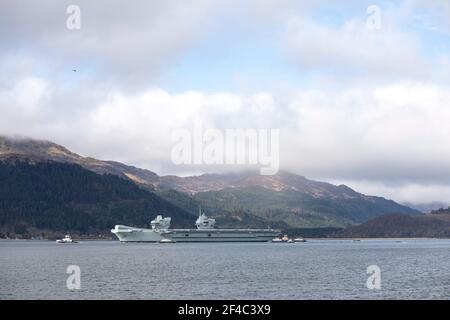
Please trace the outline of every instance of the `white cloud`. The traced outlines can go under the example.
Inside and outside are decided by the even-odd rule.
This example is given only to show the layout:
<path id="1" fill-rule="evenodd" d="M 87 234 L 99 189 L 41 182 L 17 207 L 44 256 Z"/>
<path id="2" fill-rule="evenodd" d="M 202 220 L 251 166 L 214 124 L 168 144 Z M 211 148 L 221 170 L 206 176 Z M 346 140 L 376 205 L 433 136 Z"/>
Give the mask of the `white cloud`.
<path id="1" fill-rule="evenodd" d="M 306 18 L 296 17 L 289 22 L 286 40 L 286 50 L 292 61 L 302 70 L 310 70 L 337 73 L 342 77 L 351 76 L 362 76 L 396 78 L 413 77 L 423 77 L 427 75 L 428 66 L 421 55 L 419 42 L 413 35 L 399 31 L 395 27 L 382 24 L 381 30 L 372 30 L 366 27 L 366 23 L 362 18 L 349 20 L 340 27 L 330 27 Z"/>
<path id="2" fill-rule="evenodd" d="M 312 178 L 348 182 L 357 189 L 415 203 L 425 201 L 444 201 L 450 197 L 446 186 L 450 185 L 450 99 L 449 56 L 446 47 L 434 55 L 425 51 L 420 37 L 398 26 L 414 22 L 429 26 L 437 5 L 419 17 L 424 1 L 408 1 L 383 8 L 382 30 L 368 30 L 365 25 L 366 11 L 360 1 L 346 1 L 352 9 L 347 21 L 334 28 L 324 14 L 315 20 L 304 18 L 303 14 L 314 8 L 338 9 L 343 5 L 318 1 L 263 1 L 242 2 L 182 1 L 136 1 L 131 4 L 121 1 L 77 1 L 82 11 L 82 28 L 79 32 L 66 30 L 66 8 L 72 1 L 44 0 L 32 7 L 25 1 L 0 1 L 0 133 L 28 135 L 32 137 L 54 140 L 84 155 L 121 161 L 164 173 L 227 171 L 233 167 L 212 167 L 184 168 L 170 164 L 171 131 L 180 128 L 192 129 L 194 120 L 202 120 L 204 128 L 281 128 L 281 167 Z M 311 74 L 313 79 L 327 77 L 336 83 L 298 86 L 295 78 L 282 93 L 272 90 L 250 93 L 189 91 L 174 93 L 158 84 L 157 78 L 161 71 L 202 39 L 204 33 L 220 31 L 218 25 L 232 21 L 250 42 L 252 34 L 278 28 L 275 33 L 282 31 L 289 17 L 284 47 L 300 74 Z M 227 34 L 228 29 L 217 34 L 231 41 L 240 34 Z M 434 21 L 444 34 L 447 20 Z M 281 39 L 271 39 L 276 53 Z M 72 73 L 72 67 L 80 68 L 78 73 Z"/>
<path id="3" fill-rule="evenodd" d="M 70 71 L 74 66 L 83 72 L 100 73 L 118 86 L 141 85 L 155 80 L 165 65 L 176 59 L 181 52 L 190 46 L 197 36 L 203 32 L 203 25 L 221 6 L 207 0 L 187 1 L 180 0 L 156 1 L 134 0 L 133 4 L 123 1 L 97 1 L 81 0 L 76 2 L 81 11 L 81 28 L 77 30 L 69 30 L 66 26 L 66 19 L 70 16 L 66 12 L 67 7 L 74 2 L 69 0 L 44 0 L 33 6 L 28 1 L 7 0 L 0 2 L 0 51 L 5 52 L 31 52 L 45 60 L 49 60 L 51 64 Z"/>
<path id="4" fill-rule="evenodd" d="M 321 91 L 300 92 L 291 103 L 291 109 L 295 111 L 298 132 L 295 144 L 298 149 L 297 159 L 289 161 L 289 168 L 301 168 L 313 175 L 335 176 L 341 178 L 345 176 L 360 179 L 364 178 L 387 180 L 394 179 L 425 179 L 450 181 L 450 140 L 450 129 L 446 124 L 450 119 L 450 110 L 448 105 L 450 98 L 448 87 L 440 87 L 436 85 L 411 82 L 381 86 L 369 89 L 355 89 L 334 93 L 325 93 Z"/>
<path id="5" fill-rule="evenodd" d="M 440 200 L 437 208 L 442 207 L 450 206 L 450 186 L 447 184 L 422 184 L 407 182 L 403 183 L 389 184 L 378 181 L 368 181 L 360 180 L 356 181 L 344 180 L 334 180 L 333 183 L 338 184 L 344 184 L 362 193 L 381 196 L 389 199 L 393 199 L 398 202 L 402 203 L 423 204 L 432 204 L 436 202 L 436 200 Z"/>
<path id="6" fill-rule="evenodd" d="M 49 88 L 49 84 L 44 79 L 29 76 L 18 81 L 12 87 L 8 87 L 2 90 L 0 88 L 0 104 L 1 116 L 0 120 L 2 129 L 9 128 L 9 130 L 13 130 L 19 125 L 24 122 L 32 123 L 36 123 L 47 116 L 46 108 L 45 105 L 49 98 L 51 93 Z"/>
<path id="7" fill-rule="evenodd" d="M 438 192 L 438 185 L 450 184 L 450 107 L 450 88 L 430 83 L 412 82 L 400 82 L 390 85 L 382 85 L 368 89 L 356 87 L 339 91 L 300 90 L 281 98 L 274 93 L 262 92 L 252 95 L 241 95 L 225 92 L 212 94 L 190 91 L 178 94 L 171 94 L 161 89 L 146 89 L 134 94 L 119 90 L 103 95 L 103 99 L 93 99 L 87 92 L 101 91 L 101 87 L 82 90 L 79 100 L 62 99 L 54 84 L 38 78 L 28 78 L 16 82 L 11 88 L 0 90 L 0 133 L 27 135 L 54 140 L 85 155 L 106 159 L 112 159 L 146 167 L 152 170 L 165 173 L 182 173 L 186 168 L 174 166 L 170 161 L 170 153 L 172 145 L 171 132 L 180 128 L 193 129 L 194 120 L 201 120 L 204 128 L 281 128 L 281 167 L 311 177 L 331 180 L 369 181 L 376 185 L 380 183 L 404 183 L 430 186 L 426 199 L 445 200 L 446 194 Z M 387 188 L 388 193 L 405 201 L 415 202 L 422 198 L 411 192 L 407 197 L 408 188 Z M 212 171 L 209 166 L 198 166 L 198 172 Z M 226 166 L 213 170 L 229 171 L 237 168 Z M 76 108 L 79 101 L 90 103 L 82 108 Z M 93 97 L 102 96 L 94 93 Z"/>

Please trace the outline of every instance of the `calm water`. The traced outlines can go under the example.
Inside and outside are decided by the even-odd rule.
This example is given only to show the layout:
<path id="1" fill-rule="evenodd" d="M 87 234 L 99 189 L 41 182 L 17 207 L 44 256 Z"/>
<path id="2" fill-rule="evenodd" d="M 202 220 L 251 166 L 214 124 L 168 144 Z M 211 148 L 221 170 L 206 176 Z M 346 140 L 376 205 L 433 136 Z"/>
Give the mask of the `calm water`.
<path id="1" fill-rule="evenodd" d="M 263 243 L 199 244 L 123 244 L 116 242 L 86 241 L 71 245 L 60 245 L 47 241 L 0 241 L 0 299 L 450 299 L 450 240 L 369 240 L 358 242 L 347 240 L 312 240 L 306 243 L 288 244 Z M 66 269 L 68 265 L 78 265 L 81 269 L 81 289 L 72 291 L 66 288 Z M 368 276 L 366 272 L 367 266 L 376 264 L 381 268 L 381 290 L 370 290 L 365 286 Z"/>

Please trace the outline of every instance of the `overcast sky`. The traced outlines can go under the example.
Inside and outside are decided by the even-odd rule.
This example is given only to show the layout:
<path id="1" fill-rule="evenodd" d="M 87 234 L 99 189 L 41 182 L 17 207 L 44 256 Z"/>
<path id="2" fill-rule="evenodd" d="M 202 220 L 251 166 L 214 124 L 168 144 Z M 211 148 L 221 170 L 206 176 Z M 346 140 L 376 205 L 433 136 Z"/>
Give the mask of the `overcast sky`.
<path id="1" fill-rule="evenodd" d="M 84 156 L 115 160 L 146 168 L 161 174 L 181 174 L 231 171 L 236 167 L 176 166 L 170 160 L 172 130 L 180 128 L 192 129 L 194 119 L 200 119 L 205 127 L 224 129 L 241 128 L 280 128 L 280 168 L 311 178 L 346 184 L 361 192 L 383 196 L 402 202 L 421 203 L 437 201 L 450 203 L 450 2 L 445 0 L 363 1 L 343 1 L 330 5 L 330 1 L 268 0 L 240 1 L 161 1 L 1 0 L 0 5 L 0 134 L 21 135 L 55 141 Z M 68 30 L 66 9 L 73 3 L 81 8 L 81 29 Z M 381 11 L 380 29 L 367 27 L 368 5 L 376 5 Z"/>

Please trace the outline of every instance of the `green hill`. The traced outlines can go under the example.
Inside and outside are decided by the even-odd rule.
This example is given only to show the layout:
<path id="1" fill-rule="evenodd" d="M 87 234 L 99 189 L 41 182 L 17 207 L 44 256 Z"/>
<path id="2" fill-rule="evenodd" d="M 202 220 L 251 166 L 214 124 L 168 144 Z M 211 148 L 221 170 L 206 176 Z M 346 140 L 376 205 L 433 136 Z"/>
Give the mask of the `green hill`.
<path id="1" fill-rule="evenodd" d="M 336 235 L 342 237 L 373 238 L 410 238 L 421 237 L 444 238 L 450 238 L 450 213 L 442 213 L 444 210 L 440 213 L 429 214 L 425 214 L 418 216 L 414 216 L 402 214 L 392 214 L 381 216 L 357 226 L 349 227 Z"/>
<path id="2" fill-rule="evenodd" d="M 311 180 L 299 175 L 283 171 L 275 175 L 264 176 L 252 171 L 223 174 L 205 174 L 198 176 L 183 177 L 173 176 L 160 176 L 151 171 L 112 161 L 104 161 L 79 155 L 62 146 L 49 141 L 44 141 L 25 138 L 11 138 L 0 136 L 0 160 L 5 164 L 10 164 L 18 159 L 29 164 L 34 163 L 34 170 L 42 170 L 31 179 L 32 170 L 20 179 L 30 179 L 20 188 L 15 184 L 22 180 L 11 181 L 11 189 L 0 195 L 0 201 L 8 218 L 8 225 L 0 225 L 1 230 L 11 230 L 11 224 L 15 223 L 20 226 L 24 217 L 31 211 L 44 210 L 37 222 L 48 221 L 44 226 L 60 230 L 75 226 L 81 232 L 97 232 L 112 227 L 108 224 L 133 224 L 145 226 L 156 213 L 171 213 L 173 220 L 173 226 L 184 225 L 192 227 L 199 206 L 216 219 L 220 227 L 265 227 L 269 224 L 274 227 L 285 228 L 341 228 L 364 222 L 387 213 L 398 213 L 417 214 L 417 211 L 383 198 L 361 194 L 344 185 L 335 185 L 325 182 Z M 48 176 L 53 174 L 52 170 L 42 171 L 44 164 L 55 169 L 57 163 L 77 166 L 77 170 L 84 170 L 83 176 L 91 172 L 90 178 L 111 181 L 97 188 L 87 185 L 90 191 L 82 196 L 80 192 L 85 192 L 83 182 L 76 175 Z M 68 189 L 79 193 L 71 194 L 72 198 L 64 198 L 66 190 L 53 190 L 58 183 L 71 184 Z M 24 168 L 17 165 L 9 169 L 9 175 L 23 175 Z M 114 190 L 108 189 L 108 183 L 114 183 L 122 194 L 117 198 Z M 63 220 L 58 217 L 72 210 L 77 212 Z M 54 197 L 41 201 L 36 209 L 36 202 L 45 195 Z M 179 213 L 192 216 L 188 224 Z M 20 197 L 14 203 L 10 203 L 12 197 Z M 30 228 L 30 221 L 26 220 L 24 224 Z M 18 214 L 16 223 L 12 214 Z M 33 185 L 34 178 L 40 185 Z M 72 217 L 77 217 L 77 221 L 71 221 Z M 161 206 L 168 210 L 160 210 Z M 55 217 L 53 222 L 51 216 Z"/>
<path id="3" fill-rule="evenodd" d="M 402 206 L 392 201 L 377 197 L 360 196 L 348 197 L 316 197 L 302 192 L 289 190 L 283 191 L 275 191 L 261 187 L 247 187 L 245 188 L 228 188 L 223 190 L 197 193 L 193 196 L 207 209 L 214 212 L 227 211 L 231 212 L 245 209 L 249 213 L 273 222 L 283 221 L 293 228 L 306 227 L 342 227 L 363 222 L 375 217 L 394 212 L 413 214 L 418 213 L 407 207 Z"/>
<path id="4" fill-rule="evenodd" d="M 183 227 L 192 226 L 193 216 L 187 211 L 175 205 L 155 194 L 140 188 L 130 181 L 108 174 L 100 175 L 85 169 L 78 165 L 54 162 L 36 162 L 20 159 L 0 162 L 0 234 L 13 236 L 18 235 L 31 236 L 51 231 L 68 232 L 87 235 L 100 234 L 109 235 L 109 230 L 116 224 L 125 224 L 139 226 L 148 226 L 150 221 L 157 213 L 173 217 L 173 226 Z"/>

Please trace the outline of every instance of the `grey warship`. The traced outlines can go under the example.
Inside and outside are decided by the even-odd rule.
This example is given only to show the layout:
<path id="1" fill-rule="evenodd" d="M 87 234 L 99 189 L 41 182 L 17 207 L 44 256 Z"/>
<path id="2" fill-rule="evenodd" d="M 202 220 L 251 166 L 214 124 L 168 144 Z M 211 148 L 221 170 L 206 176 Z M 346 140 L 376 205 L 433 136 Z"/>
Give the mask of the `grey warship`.
<path id="1" fill-rule="evenodd" d="M 267 242 L 280 234 L 282 230 L 273 229 L 269 228 L 265 229 L 221 229 L 215 228 L 215 219 L 207 217 L 205 213 L 200 208 L 198 217 L 195 223 L 196 229 L 170 229 L 171 218 L 158 215 L 155 219 L 151 221 L 151 229 L 143 228 L 138 228 L 121 225 L 117 225 L 110 231 L 116 235 L 121 242 L 213 242 Z"/>

